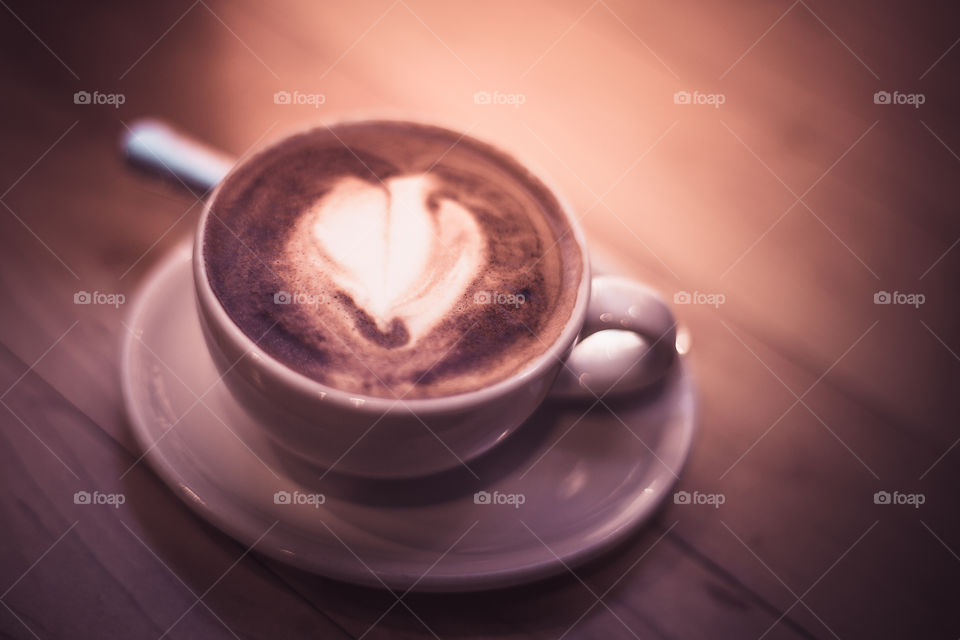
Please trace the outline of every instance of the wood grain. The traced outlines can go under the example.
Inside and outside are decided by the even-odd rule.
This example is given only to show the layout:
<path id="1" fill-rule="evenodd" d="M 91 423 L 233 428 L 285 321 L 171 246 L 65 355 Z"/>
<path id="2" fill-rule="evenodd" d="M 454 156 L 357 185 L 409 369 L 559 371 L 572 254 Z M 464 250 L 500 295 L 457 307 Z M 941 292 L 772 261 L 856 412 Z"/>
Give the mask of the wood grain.
<path id="1" fill-rule="evenodd" d="M 721 509 L 670 504 L 627 545 L 577 573 L 598 594 L 644 557 L 566 637 L 768 637 L 956 637 L 960 532 L 952 517 L 957 474 L 956 376 L 960 339 L 955 287 L 960 261 L 956 189 L 960 144 L 955 10 L 946 2 L 919 11 L 899 3 L 744 3 L 494 2 L 260 3 L 242 1 L 79 6 L 12 3 L 0 10 L 3 153 L 0 157 L 0 380 L 13 415 L 0 405 L 4 486 L 1 566 L 0 629 L 11 637 L 62 637 L 159 637 L 245 550 L 196 518 L 145 468 L 117 481 L 137 452 L 122 410 L 117 362 L 125 308 L 73 305 L 77 290 L 133 294 L 144 273 L 173 245 L 191 234 L 201 205 L 179 185 L 143 175 L 125 166 L 116 146 L 125 124 L 141 115 L 157 116 L 234 154 L 308 122 L 365 112 L 404 114 L 443 122 L 512 148 L 561 187 L 593 244 L 611 253 L 627 272 L 671 296 L 678 291 L 722 293 L 722 307 L 674 306 L 693 338 L 691 357 L 702 391 L 700 435 L 680 489 L 725 494 Z M 572 576 L 506 592 L 457 597 L 409 596 L 378 621 L 394 597 L 305 574 L 250 553 L 174 627 L 171 637 L 430 637 L 560 637 L 596 599 Z M 121 490 L 137 499 L 119 509 L 85 511 L 71 502 L 74 490 Z M 921 292 L 927 297 L 921 308 L 874 305 L 876 291 Z M 323 93 L 320 109 L 273 104 L 276 90 Z M 926 95 L 922 108 L 873 104 L 878 89 Z M 121 108 L 73 104 L 77 90 L 124 93 Z M 878 490 L 925 494 L 922 508 L 873 504 Z M 724 94 L 721 108 L 673 104 L 679 90 Z M 477 90 L 523 94 L 522 107 L 474 104 Z M 68 529 L 44 559 L 19 578 Z"/>

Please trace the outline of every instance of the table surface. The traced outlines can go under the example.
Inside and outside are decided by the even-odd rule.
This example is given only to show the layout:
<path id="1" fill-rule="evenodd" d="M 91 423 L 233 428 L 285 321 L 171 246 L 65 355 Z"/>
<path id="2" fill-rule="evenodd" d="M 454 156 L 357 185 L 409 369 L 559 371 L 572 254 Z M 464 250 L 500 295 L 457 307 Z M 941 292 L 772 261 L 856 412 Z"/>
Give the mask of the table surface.
<path id="1" fill-rule="evenodd" d="M 906 3 L 753 2 L 640 4 L 623 1 L 455 3 L 415 0 L 344 3 L 217 1 L 56 5 L 5 0 L 0 9 L 3 155 L 0 159 L 0 439 L 0 635 L 5 638 L 572 637 L 632 638 L 956 638 L 960 633 L 960 519 L 955 518 L 960 429 L 956 419 L 960 342 L 955 286 L 960 270 L 958 83 L 960 22 L 950 3 L 932 3 L 921 13 Z M 681 291 L 722 294 L 723 305 L 677 304 L 673 309 L 693 338 L 690 360 L 700 386 L 700 430 L 679 489 L 725 495 L 722 507 L 669 504 L 623 546 L 586 566 L 538 584 L 482 594 L 397 596 L 310 575 L 253 553 L 196 517 L 143 463 L 118 478 L 140 455 L 122 408 L 117 364 L 125 308 L 73 304 L 77 290 L 133 294 L 146 272 L 195 228 L 202 196 L 128 167 L 117 140 L 137 116 L 157 116 L 234 155 L 309 121 L 365 112 L 411 114 L 440 121 L 518 150 L 562 186 L 593 245 L 611 253 L 627 272 L 671 297 Z M 135 505 L 96 509 L 72 503 L 74 491 L 124 492 Z M 276 91 L 323 94 L 321 106 L 274 104 Z M 874 504 L 877 491 L 923 495 L 923 505 Z M 873 303 L 879 291 L 924 295 L 923 305 Z M 73 93 L 123 94 L 124 104 L 74 104 Z M 511 104 L 475 103 L 477 91 L 516 95 Z"/>

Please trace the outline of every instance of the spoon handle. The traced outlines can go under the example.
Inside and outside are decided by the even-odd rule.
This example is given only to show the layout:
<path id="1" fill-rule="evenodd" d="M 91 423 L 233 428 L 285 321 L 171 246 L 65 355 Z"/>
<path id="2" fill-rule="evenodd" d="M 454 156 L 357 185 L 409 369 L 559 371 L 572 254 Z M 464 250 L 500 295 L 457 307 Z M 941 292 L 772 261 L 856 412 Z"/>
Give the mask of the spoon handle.
<path id="1" fill-rule="evenodd" d="M 138 119 L 132 123 L 122 141 L 122 147 L 127 157 L 132 163 L 154 172 L 171 176 L 193 187 L 208 191 L 218 184 L 234 164 L 235 159 L 227 154 L 188 136 L 155 119 Z"/>

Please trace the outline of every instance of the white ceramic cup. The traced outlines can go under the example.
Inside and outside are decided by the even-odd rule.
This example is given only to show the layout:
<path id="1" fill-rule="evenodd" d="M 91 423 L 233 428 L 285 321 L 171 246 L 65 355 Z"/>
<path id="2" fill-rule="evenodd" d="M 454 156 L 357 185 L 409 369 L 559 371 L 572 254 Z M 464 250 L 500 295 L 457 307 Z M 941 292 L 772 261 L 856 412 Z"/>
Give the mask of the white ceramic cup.
<path id="1" fill-rule="evenodd" d="M 550 396 L 548 401 L 569 398 L 591 401 L 605 394 L 624 394 L 650 385 L 663 377 L 675 357 L 676 324 L 666 303 L 648 287 L 626 279 L 607 276 L 591 277 L 589 259 L 583 234 L 565 202 L 558 197 L 579 249 L 583 268 L 572 313 L 558 338 L 541 354 L 512 376 L 479 390 L 443 397 L 420 399 L 391 399 L 353 394 L 320 383 L 283 364 L 264 351 L 233 322 L 213 292 L 205 265 L 202 239 L 220 190 L 218 186 L 208 199 L 198 227 L 193 264 L 199 314 L 207 344 L 226 385 L 277 445 L 316 466 L 342 474 L 379 478 L 396 478 L 430 474 L 468 463 L 510 435 Z M 169 156 L 188 168 L 223 167 L 222 156 L 208 159 L 168 129 L 149 121 L 130 133 L 127 142 L 128 154 L 141 161 L 183 174 L 162 159 Z M 641 337 L 647 348 L 609 340 L 602 348 L 591 348 L 585 336 L 607 329 L 633 332 Z M 252 154 L 235 166 L 258 162 L 258 154 Z M 204 174 L 198 182 L 215 181 Z"/>

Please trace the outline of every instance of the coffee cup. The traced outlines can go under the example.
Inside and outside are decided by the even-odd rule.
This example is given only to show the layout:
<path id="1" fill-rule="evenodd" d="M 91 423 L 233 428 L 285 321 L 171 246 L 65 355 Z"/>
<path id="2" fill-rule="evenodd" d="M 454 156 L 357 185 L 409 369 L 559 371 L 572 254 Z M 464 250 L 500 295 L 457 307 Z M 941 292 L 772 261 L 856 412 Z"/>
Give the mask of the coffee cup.
<path id="1" fill-rule="evenodd" d="M 572 210 L 526 165 L 494 146 L 443 128 L 403 121 L 342 122 L 286 137 L 237 163 L 209 196 L 197 229 L 193 265 L 197 307 L 206 343 L 225 385 L 277 446 L 319 468 L 367 478 L 397 478 L 432 474 L 467 464 L 511 435 L 546 401 L 592 401 L 605 394 L 633 393 L 663 378 L 675 356 L 675 322 L 666 303 L 651 289 L 625 278 L 591 275 L 586 243 Z M 588 335 L 611 329 L 639 335 L 646 347 L 591 348 Z M 306 310 L 293 306 L 304 282 L 316 285 Z M 528 220 L 513 236 L 492 231 L 519 219 Z M 502 210 L 530 210 L 528 202 L 547 203 L 534 214 L 502 215 Z M 476 288 L 493 281 L 510 284 L 505 292 Z M 528 241 L 542 250 L 535 259 L 522 243 Z M 412 175 L 403 162 L 430 167 Z M 502 330 L 504 354 L 488 353 L 498 342 Z M 510 265 L 513 260 L 527 260 L 520 275 Z M 443 362 L 442 373 L 417 363 Z M 360 249 L 344 248 L 345 239 L 362 243 Z M 379 155 L 393 155 L 392 163 L 378 163 Z M 351 165 L 346 178 L 339 167 Z"/>

